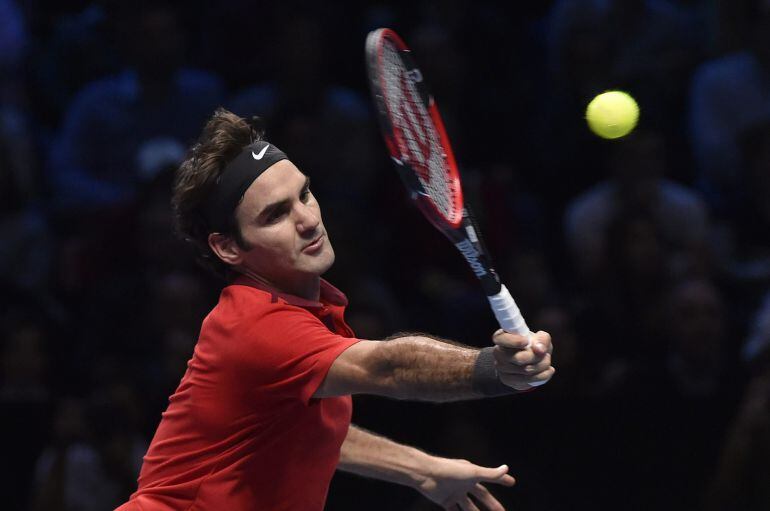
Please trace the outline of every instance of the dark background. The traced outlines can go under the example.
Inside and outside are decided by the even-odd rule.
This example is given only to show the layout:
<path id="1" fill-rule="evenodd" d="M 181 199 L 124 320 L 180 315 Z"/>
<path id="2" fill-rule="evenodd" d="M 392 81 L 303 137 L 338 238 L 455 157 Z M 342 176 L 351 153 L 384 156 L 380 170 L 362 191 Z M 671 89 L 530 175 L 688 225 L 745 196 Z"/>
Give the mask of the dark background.
<path id="1" fill-rule="evenodd" d="M 554 2 L 250 2 L 229 0 L 178 3 L 97 1 L 0 0 L 0 507 L 5 510 L 94 510 L 115 508 L 134 490 L 142 456 L 194 347 L 200 321 L 215 303 L 222 283 L 195 265 L 190 250 L 174 238 L 169 200 L 173 170 L 216 105 L 265 118 L 268 135 L 312 179 L 338 259 L 327 277 L 351 298 L 347 318 L 360 338 L 382 338 L 398 331 L 426 331 L 475 346 L 488 346 L 495 323 L 482 294 L 461 258 L 408 202 L 379 138 L 366 87 L 362 49 L 367 32 L 381 26 L 393 27 L 409 42 L 433 89 L 462 168 L 466 190 L 496 264 L 532 327 L 553 334 L 557 372 L 550 384 L 524 396 L 442 405 L 355 398 L 354 423 L 434 453 L 494 466 L 507 462 L 519 484 L 492 491 L 512 510 L 611 509 L 770 509 L 770 74 L 770 3 L 761 1 L 565 0 Z M 327 509 L 435 509 L 413 490 L 338 473 L 332 483 Z M 586 104 L 598 92 L 617 87 L 630 92 L 640 103 L 641 122 L 632 135 L 617 141 L 600 140 L 588 130 L 583 117 Z"/>

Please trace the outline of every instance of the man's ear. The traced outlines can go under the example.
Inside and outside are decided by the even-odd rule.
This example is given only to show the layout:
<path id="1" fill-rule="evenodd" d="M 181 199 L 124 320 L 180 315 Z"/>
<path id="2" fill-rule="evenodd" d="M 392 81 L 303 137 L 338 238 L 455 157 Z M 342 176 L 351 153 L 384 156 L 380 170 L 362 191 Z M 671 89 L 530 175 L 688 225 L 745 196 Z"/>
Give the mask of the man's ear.
<path id="1" fill-rule="evenodd" d="M 212 251 L 224 262 L 231 265 L 236 266 L 240 264 L 242 260 L 242 251 L 241 249 L 233 237 L 219 233 L 210 233 L 208 237 L 208 244 Z"/>

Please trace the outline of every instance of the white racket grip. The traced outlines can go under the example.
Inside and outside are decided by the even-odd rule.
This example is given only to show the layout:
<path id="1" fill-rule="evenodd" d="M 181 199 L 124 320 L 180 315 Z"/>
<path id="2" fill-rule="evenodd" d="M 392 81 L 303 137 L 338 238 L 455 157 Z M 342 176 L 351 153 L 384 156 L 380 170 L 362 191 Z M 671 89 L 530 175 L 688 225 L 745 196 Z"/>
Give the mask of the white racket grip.
<path id="1" fill-rule="evenodd" d="M 531 340 L 531 333 L 513 298 L 505 285 L 501 285 L 501 290 L 498 294 L 487 297 L 497 320 L 501 328 L 507 332 L 525 336 Z"/>
<path id="2" fill-rule="evenodd" d="M 503 330 L 510 333 L 513 333 L 527 337 L 529 342 L 527 348 L 531 347 L 532 339 L 532 333 L 529 329 L 515 301 L 508 290 L 505 285 L 501 285 L 501 290 L 498 294 L 487 297 L 497 320 Z M 545 381 L 528 383 L 531 386 L 539 386 L 545 384 L 548 380 Z"/>

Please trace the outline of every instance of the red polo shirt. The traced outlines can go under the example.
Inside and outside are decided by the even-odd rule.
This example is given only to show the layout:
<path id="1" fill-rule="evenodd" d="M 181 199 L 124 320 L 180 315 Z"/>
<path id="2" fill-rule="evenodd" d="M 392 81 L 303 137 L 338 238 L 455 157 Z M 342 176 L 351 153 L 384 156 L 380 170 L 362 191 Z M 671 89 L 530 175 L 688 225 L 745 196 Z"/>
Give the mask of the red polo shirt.
<path id="1" fill-rule="evenodd" d="M 322 280 L 320 302 L 313 302 L 265 288 L 248 277 L 240 277 L 222 291 L 219 302 L 203 322 L 198 342 L 183 379 L 171 399 L 146 455 L 139 479 L 139 488 L 120 510 L 162 511 L 223 510 L 322 510 L 351 417 L 352 403 L 351 397 L 316 399 L 312 398 L 337 356 L 357 341 L 342 317 L 348 299 L 334 287 Z"/>

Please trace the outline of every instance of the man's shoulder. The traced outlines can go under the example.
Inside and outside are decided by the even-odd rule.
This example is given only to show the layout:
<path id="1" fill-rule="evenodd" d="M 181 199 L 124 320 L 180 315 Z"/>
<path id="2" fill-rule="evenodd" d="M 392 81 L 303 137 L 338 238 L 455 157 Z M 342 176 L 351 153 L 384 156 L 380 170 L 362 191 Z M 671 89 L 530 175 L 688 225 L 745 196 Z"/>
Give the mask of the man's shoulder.
<path id="1" fill-rule="evenodd" d="M 256 368 L 263 370 L 277 366 L 288 358 L 295 359 L 317 354 L 320 347 L 339 343 L 341 337 L 331 331 L 313 312 L 299 305 L 291 303 L 269 291 L 245 285 L 231 284 L 223 289 L 218 303 L 204 320 L 201 329 L 197 350 L 202 354 L 206 353 L 227 366 L 247 367 L 250 371 Z"/>
<path id="2" fill-rule="evenodd" d="M 254 343 L 271 344 L 282 338 L 290 324 L 305 323 L 306 319 L 315 320 L 309 312 L 301 308 L 289 304 L 265 291 L 247 286 L 231 284 L 225 287 L 220 294 L 219 301 L 203 321 L 201 328 L 200 342 L 229 346 L 236 349 L 244 345 L 254 346 Z"/>
<path id="3" fill-rule="evenodd" d="M 212 312 L 218 312 L 234 318 L 248 318 L 252 319 L 268 313 L 282 310 L 301 311 L 301 308 L 290 305 L 283 299 L 270 291 L 236 283 L 225 286 L 220 294 L 219 301 Z"/>
<path id="4" fill-rule="evenodd" d="M 660 189 L 663 200 L 668 205 L 680 208 L 691 210 L 695 209 L 701 211 L 705 214 L 706 206 L 704 201 L 697 191 L 674 181 L 667 179 L 661 179 L 660 184 Z"/>
<path id="5" fill-rule="evenodd" d="M 275 293 L 247 285 L 231 284 L 225 287 L 220 294 L 219 301 L 209 314 L 204 321 L 204 327 L 208 324 L 231 331 L 235 330 L 252 329 L 259 324 L 280 322 L 284 319 L 289 322 L 309 318 L 315 320 L 314 314 L 303 307 L 292 303 Z"/>
<path id="6" fill-rule="evenodd" d="M 594 185 L 577 196 L 572 199 L 567 205 L 565 211 L 565 217 L 568 223 L 582 222 L 597 215 L 602 216 L 606 215 L 612 207 L 616 188 L 612 182 L 608 180 L 604 180 Z"/>
<path id="7" fill-rule="evenodd" d="M 721 85 L 723 84 L 733 86 L 741 81 L 735 77 L 743 78 L 755 74 L 757 66 L 756 60 L 750 52 L 745 51 L 731 53 L 706 61 L 697 68 L 694 74 L 693 84 L 702 86 Z"/>

